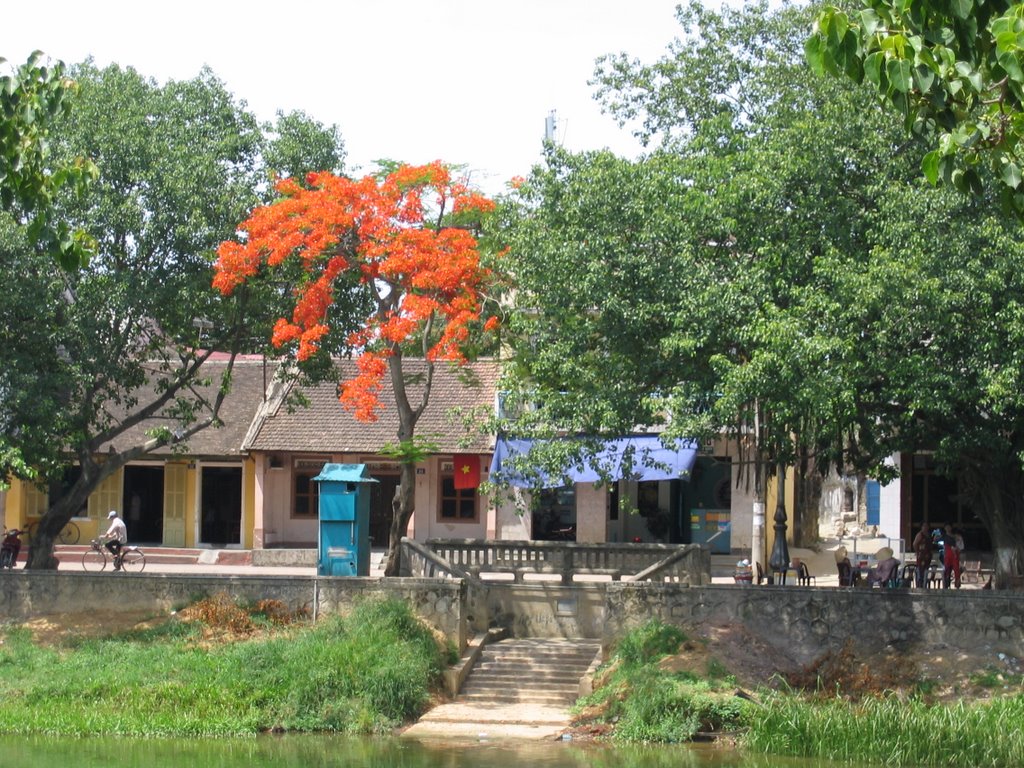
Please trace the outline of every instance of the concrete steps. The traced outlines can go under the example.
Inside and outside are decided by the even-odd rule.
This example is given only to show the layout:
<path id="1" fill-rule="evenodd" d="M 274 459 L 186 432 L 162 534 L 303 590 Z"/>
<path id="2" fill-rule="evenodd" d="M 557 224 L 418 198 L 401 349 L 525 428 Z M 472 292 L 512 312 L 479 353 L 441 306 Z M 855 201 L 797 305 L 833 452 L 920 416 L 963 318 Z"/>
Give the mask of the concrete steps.
<path id="1" fill-rule="evenodd" d="M 422 738 L 440 737 L 491 738 L 506 736 L 520 738 L 547 738 L 555 736 L 567 727 L 571 720 L 569 709 L 579 696 L 580 682 L 599 658 L 601 642 L 594 640 L 572 639 L 534 639 L 503 640 L 485 645 L 479 658 L 454 701 L 436 707 L 425 714 L 419 722 L 406 731 L 406 735 Z"/>

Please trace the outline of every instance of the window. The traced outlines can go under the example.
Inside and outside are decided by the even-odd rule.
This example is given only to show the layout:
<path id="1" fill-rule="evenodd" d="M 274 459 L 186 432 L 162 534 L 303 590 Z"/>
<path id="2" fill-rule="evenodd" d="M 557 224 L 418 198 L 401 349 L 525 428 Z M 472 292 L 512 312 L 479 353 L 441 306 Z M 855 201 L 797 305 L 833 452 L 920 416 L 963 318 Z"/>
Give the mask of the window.
<path id="1" fill-rule="evenodd" d="M 302 459 L 294 461 L 293 472 L 293 492 L 292 517 L 296 519 L 316 519 L 319 515 L 318 496 L 319 484 L 311 479 L 318 476 L 327 460 L 323 459 Z"/>
<path id="2" fill-rule="evenodd" d="M 441 491 L 440 520 L 450 522 L 478 522 L 478 505 L 477 492 L 475 488 L 463 489 L 455 489 L 454 474 L 442 475 L 441 482 Z"/>

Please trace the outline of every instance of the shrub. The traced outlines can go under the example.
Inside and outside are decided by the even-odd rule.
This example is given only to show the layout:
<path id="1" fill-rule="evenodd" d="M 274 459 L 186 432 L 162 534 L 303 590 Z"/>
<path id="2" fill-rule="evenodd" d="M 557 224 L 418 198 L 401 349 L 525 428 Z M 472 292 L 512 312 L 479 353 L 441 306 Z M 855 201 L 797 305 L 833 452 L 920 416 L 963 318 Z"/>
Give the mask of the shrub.
<path id="1" fill-rule="evenodd" d="M 686 640 L 685 634 L 677 627 L 665 624 L 657 619 L 653 619 L 627 634 L 620 642 L 614 654 L 615 658 L 628 665 L 644 664 L 654 661 L 663 656 L 677 652 L 682 643 Z"/>

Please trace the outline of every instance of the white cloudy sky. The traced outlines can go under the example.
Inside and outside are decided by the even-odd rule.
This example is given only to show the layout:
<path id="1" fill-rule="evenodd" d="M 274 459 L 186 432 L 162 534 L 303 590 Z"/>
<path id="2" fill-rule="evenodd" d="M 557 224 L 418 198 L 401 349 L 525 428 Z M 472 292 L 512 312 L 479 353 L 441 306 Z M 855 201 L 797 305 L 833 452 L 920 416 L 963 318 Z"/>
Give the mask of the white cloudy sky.
<path id="1" fill-rule="evenodd" d="M 271 119 L 277 110 L 301 109 L 324 123 L 337 123 L 347 146 L 349 166 L 367 168 L 379 157 L 419 163 L 438 159 L 471 167 L 474 181 L 490 192 L 498 191 L 511 176 L 526 173 L 539 156 L 545 116 L 556 110 L 558 142 L 574 150 L 608 147 L 622 154 L 635 155 L 640 149 L 608 116 L 601 114 L 588 85 L 596 56 L 621 50 L 648 61 L 655 59 L 676 34 L 675 0 L 406 0 L 239 2 L 234 0 L 121 2 L 52 0 L 42 3 L 10 2 L 1 15 L 0 56 L 21 64 L 35 48 L 71 63 L 92 55 L 101 66 L 113 61 L 160 80 L 190 78 L 206 64 L 263 119 Z"/>

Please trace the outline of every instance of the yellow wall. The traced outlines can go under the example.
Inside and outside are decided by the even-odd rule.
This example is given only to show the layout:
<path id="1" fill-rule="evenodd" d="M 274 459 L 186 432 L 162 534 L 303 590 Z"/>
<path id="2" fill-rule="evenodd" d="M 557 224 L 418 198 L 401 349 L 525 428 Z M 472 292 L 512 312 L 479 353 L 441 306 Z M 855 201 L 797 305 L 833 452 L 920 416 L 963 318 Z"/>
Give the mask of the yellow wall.
<path id="1" fill-rule="evenodd" d="M 48 506 L 48 495 L 30 483 L 13 478 L 6 494 L 6 501 L 3 513 L 5 527 L 26 529 L 31 523 L 36 523 Z M 87 542 L 106 529 L 105 520 L 106 513 L 110 508 L 119 509 L 119 494 L 121 475 L 120 471 L 110 478 L 89 498 L 88 517 L 75 516 L 74 521 L 80 532 L 80 542 Z M 99 511 L 103 503 L 109 503 L 109 487 L 116 487 L 118 491 L 117 501 Z"/>
<path id="2" fill-rule="evenodd" d="M 6 528 L 21 528 L 24 522 L 23 517 L 23 507 L 24 503 L 23 492 L 23 483 L 16 479 L 12 479 L 10 486 L 6 493 L 6 499 L 4 517 L 4 524 Z"/>
<path id="3" fill-rule="evenodd" d="M 198 526 L 197 516 L 198 504 L 197 492 L 198 472 L 196 462 L 189 462 L 186 478 L 186 500 L 185 547 L 196 547 L 196 533 Z"/>
<path id="4" fill-rule="evenodd" d="M 250 549 L 253 547 L 253 541 L 255 522 L 256 460 L 250 457 L 243 462 L 242 491 L 242 512 L 241 531 L 242 547 Z"/>
<path id="5" fill-rule="evenodd" d="M 106 515 L 110 508 L 122 513 L 121 492 L 123 484 L 123 469 L 119 469 L 102 483 L 88 499 L 88 518 L 75 517 L 75 522 L 81 533 L 81 541 L 85 542 L 106 530 Z M 26 528 L 29 523 L 36 522 L 48 505 L 47 495 L 28 483 L 13 478 L 6 496 L 3 511 L 3 521 L 6 528 Z M 199 470 L 195 461 L 188 463 L 184 476 L 184 501 L 185 509 L 184 532 L 184 547 L 195 547 L 199 522 L 199 506 L 198 493 Z M 242 527 L 241 541 L 243 547 L 249 548 L 253 546 L 255 511 L 256 461 L 250 457 L 243 462 L 241 523 Z"/>

